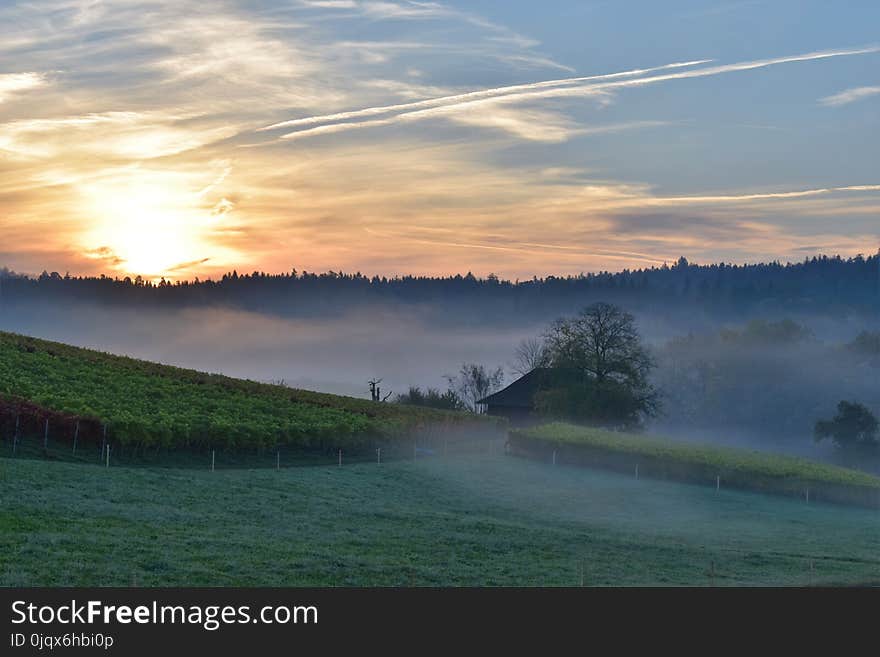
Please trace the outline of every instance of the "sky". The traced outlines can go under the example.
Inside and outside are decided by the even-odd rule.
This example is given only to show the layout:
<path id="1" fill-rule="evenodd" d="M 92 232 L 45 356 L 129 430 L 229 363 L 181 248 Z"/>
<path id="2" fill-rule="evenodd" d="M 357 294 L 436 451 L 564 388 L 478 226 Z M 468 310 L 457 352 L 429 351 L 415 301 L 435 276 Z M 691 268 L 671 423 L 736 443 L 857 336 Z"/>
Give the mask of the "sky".
<path id="1" fill-rule="evenodd" d="M 174 278 L 215 277 L 226 271 L 359 271 L 369 274 L 493 273 L 510 279 L 653 266 L 685 257 L 694 262 L 798 261 L 815 254 L 872 254 L 880 242 L 880 2 L 867 1 L 590 1 L 222 0 L 212 2 L 129 0 L 0 0 L 0 265 L 29 274 L 44 271 Z"/>

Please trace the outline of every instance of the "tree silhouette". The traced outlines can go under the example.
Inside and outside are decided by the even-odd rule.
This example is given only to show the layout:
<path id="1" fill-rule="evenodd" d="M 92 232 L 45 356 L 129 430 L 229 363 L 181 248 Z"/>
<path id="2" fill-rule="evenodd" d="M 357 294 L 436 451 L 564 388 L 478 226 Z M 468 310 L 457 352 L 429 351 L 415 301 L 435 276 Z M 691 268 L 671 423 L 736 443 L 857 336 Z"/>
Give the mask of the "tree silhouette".
<path id="1" fill-rule="evenodd" d="M 814 433 L 817 442 L 830 438 L 837 447 L 847 449 L 862 447 L 876 448 L 878 444 L 878 419 L 863 405 L 856 402 L 841 401 L 837 407 L 837 413 L 831 421 L 821 420 L 816 423 Z"/>
<path id="2" fill-rule="evenodd" d="M 656 414 L 659 406 L 658 395 L 649 381 L 649 374 L 654 365 L 653 360 L 643 345 L 633 315 L 612 304 L 601 302 L 588 306 L 573 318 L 560 318 L 554 322 L 545 334 L 545 349 L 550 366 L 562 372 L 570 372 L 567 384 L 544 391 L 537 400 L 540 410 L 602 424 L 617 424 L 629 427 L 639 425 L 644 418 Z"/>
<path id="3" fill-rule="evenodd" d="M 549 363 L 549 356 L 544 342 L 539 338 L 529 338 L 520 342 L 516 349 L 514 362 L 511 367 L 516 374 L 523 376 L 536 369 L 546 367 Z"/>

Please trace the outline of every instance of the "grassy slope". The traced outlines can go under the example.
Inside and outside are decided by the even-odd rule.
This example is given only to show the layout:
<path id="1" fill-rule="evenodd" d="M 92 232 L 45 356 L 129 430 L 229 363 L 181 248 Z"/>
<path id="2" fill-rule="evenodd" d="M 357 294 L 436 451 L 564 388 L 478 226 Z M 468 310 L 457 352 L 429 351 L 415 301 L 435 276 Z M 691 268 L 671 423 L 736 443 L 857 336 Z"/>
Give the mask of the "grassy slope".
<path id="1" fill-rule="evenodd" d="M 304 445 L 326 439 L 340 446 L 356 444 L 366 435 L 392 437 L 423 425 L 458 423 L 473 420 L 462 414 L 374 402 L 242 380 L 117 356 L 17 335 L 0 332 L 0 398 L 29 400 L 42 408 L 72 416 L 94 419 L 91 434 L 100 433 L 100 424 L 109 424 L 111 440 L 148 445 L 177 446 L 186 444 L 240 447 L 268 447 L 279 443 Z M 67 416 L 51 419 L 57 434 L 72 435 L 73 420 Z M 7 414 L 18 415 L 20 410 L 12 408 Z M 29 424 L 42 427 L 40 418 Z"/>
<path id="2" fill-rule="evenodd" d="M 723 472 L 737 472 L 761 475 L 777 478 L 797 478 L 802 480 L 874 488 L 880 488 L 880 478 L 863 472 L 791 456 L 748 450 L 675 442 L 652 436 L 641 436 L 558 423 L 516 432 L 526 437 L 554 443 L 589 446 L 615 452 L 653 456 L 688 464 L 712 466 Z"/>
<path id="3" fill-rule="evenodd" d="M 701 487 L 629 478 L 589 469 L 557 467 L 489 454 L 392 463 L 251 470 L 218 471 L 145 468 L 118 468 L 0 457 L 0 585 L 404 585 L 578 585 L 583 564 L 586 584 L 827 584 L 880 582 L 880 525 L 876 511 L 835 507 L 732 491 L 714 492 Z"/>

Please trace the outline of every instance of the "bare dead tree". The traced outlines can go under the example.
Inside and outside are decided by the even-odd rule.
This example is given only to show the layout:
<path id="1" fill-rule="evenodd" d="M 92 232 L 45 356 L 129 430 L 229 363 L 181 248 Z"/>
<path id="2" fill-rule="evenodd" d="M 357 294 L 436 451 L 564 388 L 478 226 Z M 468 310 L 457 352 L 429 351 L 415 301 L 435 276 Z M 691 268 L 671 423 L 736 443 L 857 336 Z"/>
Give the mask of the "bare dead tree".
<path id="1" fill-rule="evenodd" d="M 450 389 L 454 390 L 467 405 L 470 410 L 475 413 L 480 412 L 479 400 L 483 399 L 500 388 L 504 379 L 503 369 L 499 367 L 494 370 L 487 369 L 484 365 L 475 363 L 464 363 L 457 376 L 446 376 Z"/>
<path id="2" fill-rule="evenodd" d="M 392 396 L 393 392 L 388 392 L 386 395 L 382 396 L 380 385 L 383 379 L 373 379 L 368 382 L 371 394 L 372 401 L 377 402 L 385 402 Z"/>

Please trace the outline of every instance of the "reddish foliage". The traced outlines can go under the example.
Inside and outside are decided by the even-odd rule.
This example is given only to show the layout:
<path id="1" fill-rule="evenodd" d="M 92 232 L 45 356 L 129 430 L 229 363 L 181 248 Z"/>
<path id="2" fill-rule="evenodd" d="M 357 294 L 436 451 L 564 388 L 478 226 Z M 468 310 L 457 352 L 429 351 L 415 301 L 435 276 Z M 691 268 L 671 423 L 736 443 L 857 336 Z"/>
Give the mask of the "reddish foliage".
<path id="1" fill-rule="evenodd" d="M 5 440 L 11 440 L 14 435 L 17 418 L 19 426 L 19 437 L 43 435 L 46 420 L 49 420 L 49 437 L 51 441 L 72 442 L 77 422 L 81 423 L 77 442 L 100 442 L 103 434 L 102 423 L 94 418 L 79 417 L 71 414 L 51 410 L 27 400 L 11 397 L 0 396 L 0 436 Z"/>

